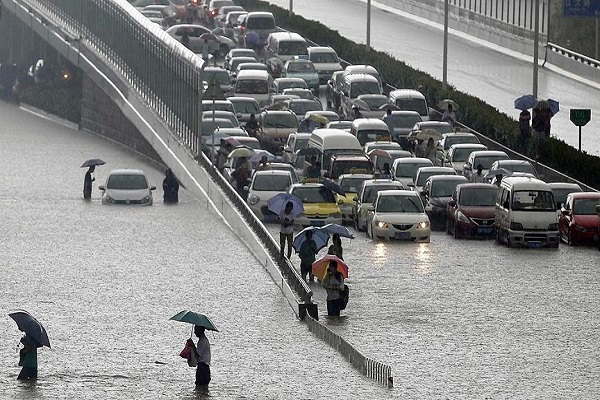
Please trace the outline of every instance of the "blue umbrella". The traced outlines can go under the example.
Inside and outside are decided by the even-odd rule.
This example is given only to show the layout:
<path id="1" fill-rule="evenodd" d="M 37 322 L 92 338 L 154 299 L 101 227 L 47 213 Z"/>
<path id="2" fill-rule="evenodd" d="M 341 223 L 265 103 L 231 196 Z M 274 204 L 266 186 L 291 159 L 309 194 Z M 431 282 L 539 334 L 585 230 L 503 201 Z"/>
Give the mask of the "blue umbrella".
<path id="1" fill-rule="evenodd" d="M 87 159 L 81 166 L 81 168 L 95 166 L 104 165 L 105 163 L 103 160 L 99 159 Z"/>
<path id="2" fill-rule="evenodd" d="M 293 206 L 291 217 L 294 218 L 304 212 L 304 208 L 302 200 L 296 196 L 288 193 L 279 193 L 268 200 L 267 205 L 268 210 L 278 215 L 282 213 L 285 207 L 288 202 L 292 202 Z"/>
<path id="3" fill-rule="evenodd" d="M 245 38 L 247 43 L 251 45 L 255 45 L 258 46 L 262 45 L 262 41 L 258 33 L 253 31 L 251 31 L 246 33 L 246 37 Z"/>
<path id="4" fill-rule="evenodd" d="M 19 311 L 12 312 L 8 314 L 17 324 L 18 328 L 35 341 L 38 345 L 38 347 L 46 346 L 50 348 L 50 344 L 48 336 L 45 329 L 39 321 L 25 310 L 17 310 Z"/>
<path id="5" fill-rule="evenodd" d="M 559 112 L 560 107 L 559 106 L 559 102 L 555 100 L 551 99 L 546 100 L 549 104 L 550 110 L 551 110 L 553 115 L 554 115 L 558 112 Z"/>
<path id="6" fill-rule="evenodd" d="M 345 196 L 345 192 L 343 188 L 340 185 L 333 181 L 328 179 L 323 179 L 320 183 L 324 185 L 327 188 L 334 192 L 339 194 L 343 196 Z"/>
<path id="7" fill-rule="evenodd" d="M 187 310 L 184 310 L 169 319 L 173 320 L 188 323 L 195 325 L 203 327 L 206 329 L 211 330 L 218 332 L 218 330 L 213 322 L 206 315 Z"/>
<path id="8" fill-rule="evenodd" d="M 313 232 L 313 239 L 316 243 L 317 251 L 318 251 L 327 246 L 330 237 L 329 233 L 319 228 L 311 226 L 304 229 L 297 234 L 294 238 L 292 245 L 296 252 L 299 253 L 301 245 L 305 242 L 306 238 L 306 232 L 311 231 Z"/>
<path id="9" fill-rule="evenodd" d="M 537 100 L 533 95 L 529 94 L 520 97 L 514 100 L 514 105 L 515 109 L 524 110 L 530 109 L 531 108 L 536 104 Z"/>
<path id="10" fill-rule="evenodd" d="M 340 237 L 344 237 L 353 239 L 354 237 L 353 233 L 347 228 L 341 225 L 331 223 L 319 228 L 319 230 L 327 232 L 330 236 L 337 233 Z"/>

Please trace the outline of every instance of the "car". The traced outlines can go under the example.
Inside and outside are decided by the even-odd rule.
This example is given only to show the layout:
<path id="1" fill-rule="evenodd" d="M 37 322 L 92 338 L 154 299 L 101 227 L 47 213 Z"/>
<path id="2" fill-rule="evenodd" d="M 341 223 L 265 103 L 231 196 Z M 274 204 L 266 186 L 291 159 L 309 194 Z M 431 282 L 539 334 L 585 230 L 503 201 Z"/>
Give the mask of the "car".
<path id="1" fill-rule="evenodd" d="M 320 183 L 301 183 L 292 185 L 288 192 L 302 200 L 304 208 L 304 212 L 295 218 L 295 224 L 303 228 L 310 226 L 322 226 L 330 223 L 337 224 L 342 224 L 341 212 L 338 205 L 334 194 L 331 190 Z"/>
<path id="2" fill-rule="evenodd" d="M 284 89 L 282 94 L 284 95 L 295 96 L 301 99 L 315 100 L 319 101 L 318 97 L 316 97 L 310 89 L 302 88 L 288 88 Z"/>
<path id="3" fill-rule="evenodd" d="M 340 176 L 345 174 L 362 173 L 372 175 L 374 173 L 373 166 L 370 160 L 366 155 L 335 154 L 330 157 L 329 170 L 324 175 L 324 177 L 334 180 L 338 180 Z"/>
<path id="4" fill-rule="evenodd" d="M 250 115 L 254 114 L 256 116 L 260 113 L 260 109 L 258 101 L 254 98 L 250 97 L 237 96 L 235 97 L 229 97 L 228 99 L 233 105 L 234 110 L 239 122 L 242 123 L 248 122 L 250 119 Z"/>
<path id="5" fill-rule="evenodd" d="M 258 136 L 261 143 L 266 150 L 270 151 L 274 154 L 282 151 L 281 147 L 286 143 L 290 133 L 298 132 L 298 121 L 296 115 L 290 110 L 265 110 L 258 116 L 259 127 Z"/>
<path id="6" fill-rule="evenodd" d="M 420 167 L 433 166 L 432 160 L 425 158 L 411 157 L 409 158 L 398 158 L 393 161 L 391 168 L 392 179 L 401 182 L 405 188 L 414 186 L 414 182 L 413 180 L 417 171 Z"/>
<path id="7" fill-rule="evenodd" d="M 327 129 L 336 129 L 343 130 L 349 132 L 351 131 L 353 121 L 345 120 L 340 120 L 336 121 L 330 121 L 326 126 Z"/>
<path id="8" fill-rule="evenodd" d="M 268 162 L 267 165 L 266 169 L 272 170 L 285 171 L 289 172 L 291 175 L 292 179 L 292 183 L 297 183 L 300 181 L 297 173 L 293 166 L 287 163 L 279 162 Z"/>
<path id="9" fill-rule="evenodd" d="M 259 37 L 261 47 L 265 43 L 267 38 L 271 33 L 275 32 L 279 29 L 276 25 L 274 16 L 271 12 L 251 11 L 244 15 L 238 26 L 234 28 L 234 38 L 240 46 L 246 47 L 250 47 L 250 43 L 246 41 L 246 35 L 250 32 L 255 32 Z"/>
<path id="10" fill-rule="evenodd" d="M 416 171 L 414 177 L 414 184 L 409 184 L 408 186 L 413 188 L 414 191 L 420 194 L 425 183 L 425 182 L 429 177 L 437 175 L 456 175 L 456 171 L 452 168 L 448 167 L 427 166 L 423 167 L 419 167 Z"/>
<path id="11" fill-rule="evenodd" d="M 362 146 L 369 142 L 380 141 L 391 141 L 391 137 L 388 126 L 380 119 L 376 118 L 357 118 L 352 121 L 350 133 L 354 135 Z"/>
<path id="12" fill-rule="evenodd" d="M 218 16 L 220 8 L 227 6 L 232 7 L 236 7 L 232 0 L 210 0 L 207 10 L 208 12 L 208 17 L 211 25 L 215 25 L 214 19 Z M 240 7 L 241 11 L 244 9 Z"/>
<path id="13" fill-rule="evenodd" d="M 367 213 L 367 236 L 371 238 L 386 239 L 384 238 L 425 243 L 430 243 L 430 222 L 419 196 L 416 192 L 408 190 L 384 190 L 378 192 L 374 204 Z"/>
<path id="14" fill-rule="evenodd" d="M 417 111 L 410 111 L 394 110 L 384 118 L 387 124 L 387 119 L 391 119 L 391 121 L 388 125 L 393 127 L 391 132 L 392 139 L 400 143 L 406 151 L 409 149 L 407 138 L 416 123 L 423 121 L 420 115 Z"/>
<path id="15" fill-rule="evenodd" d="M 298 123 L 302 120 L 307 112 L 314 111 L 318 112 L 323 111 L 321 103 L 317 100 L 311 100 L 303 99 L 297 98 L 299 99 L 291 99 L 284 101 L 284 103 L 287 109 L 293 111 L 296 116 Z"/>
<path id="16" fill-rule="evenodd" d="M 342 71 L 343 69 L 341 65 L 340 60 L 335 50 L 331 47 L 319 46 L 308 47 L 308 59 L 312 62 L 316 69 L 319 77 L 319 84 L 325 84 L 330 76 L 336 71 Z"/>
<path id="17" fill-rule="evenodd" d="M 331 77 L 327 80 L 326 85 L 326 104 L 328 109 L 340 110 L 341 102 L 341 97 L 342 83 L 343 71 L 337 71 L 332 73 Z"/>
<path id="18" fill-rule="evenodd" d="M 425 96 L 417 90 L 409 89 L 398 89 L 390 92 L 389 95 L 389 100 L 398 110 L 413 111 L 417 111 L 420 115 L 423 121 L 430 121 L 429 108 Z"/>
<path id="19" fill-rule="evenodd" d="M 267 71 L 266 65 L 262 63 L 258 62 L 243 62 L 238 64 L 235 70 L 231 72 L 231 76 L 232 80 L 234 80 L 241 70 L 260 70 Z"/>
<path id="20" fill-rule="evenodd" d="M 411 140 L 411 138 L 415 136 L 422 131 L 428 129 L 432 129 L 437 131 L 442 134 L 449 133 L 454 133 L 454 128 L 449 123 L 440 121 L 427 121 L 423 120 L 425 121 L 418 122 L 413 126 L 408 136 L 408 139 Z"/>
<path id="21" fill-rule="evenodd" d="M 337 199 L 342 215 L 342 223 L 352 223 L 354 219 L 353 216 L 353 210 L 356 205 L 356 197 L 364 181 L 373 179 L 373 174 L 344 174 L 339 177 L 338 182 L 340 186 L 343 190 L 345 194 L 336 194 Z"/>
<path id="22" fill-rule="evenodd" d="M 225 28 L 227 22 L 227 15 L 231 12 L 246 12 L 243 7 L 234 5 L 224 5 L 220 7 L 219 6 L 217 14 L 214 17 L 214 23 L 215 27 Z"/>
<path id="23" fill-rule="evenodd" d="M 558 209 L 560 209 L 566 200 L 568 193 L 583 192 L 582 188 L 576 183 L 562 182 L 552 182 L 548 183 L 553 193 L 556 204 Z"/>
<path id="24" fill-rule="evenodd" d="M 232 128 L 236 127 L 232 121 L 228 118 L 212 118 L 212 112 L 211 114 L 211 118 L 203 118 L 201 122 L 201 128 L 202 136 L 208 136 L 212 135 L 216 128 Z"/>
<path id="25" fill-rule="evenodd" d="M 452 145 L 457 144 L 465 143 L 466 144 L 480 144 L 480 142 L 476 135 L 466 132 L 455 132 L 451 133 L 444 133 L 441 138 L 437 143 L 436 156 L 438 161 L 438 165 L 444 165 L 446 158 L 447 153 Z"/>
<path id="26" fill-rule="evenodd" d="M 471 152 L 465 163 L 463 167 L 463 175 L 469 179 L 470 179 L 473 174 L 477 172 L 478 165 L 481 164 L 483 168 L 481 174 L 485 176 L 488 172 L 491 166 L 495 161 L 500 160 L 508 160 L 509 156 L 503 151 L 487 150 L 479 150 Z"/>
<path id="27" fill-rule="evenodd" d="M 387 96 L 380 94 L 372 94 L 364 94 L 360 95 L 354 100 L 354 104 L 358 106 L 363 118 L 376 118 L 381 119 L 386 113 L 385 108 L 380 108 L 389 104 Z"/>
<path id="28" fill-rule="evenodd" d="M 443 166 L 450 167 L 454 168 L 457 174 L 463 175 L 463 171 L 464 165 L 468 158 L 470 154 L 474 151 L 485 150 L 489 150 L 486 146 L 482 144 L 475 144 L 461 143 L 452 145 L 448 150 L 444 161 Z"/>
<path id="29" fill-rule="evenodd" d="M 227 119 L 231 121 L 233 127 L 239 127 L 240 125 L 235 114 L 229 111 L 213 110 L 207 111 L 202 111 L 202 120 L 221 119 Z"/>
<path id="30" fill-rule="evenodd" d="M 162 28 L 164 29 L 165 26 L 165 22 L 161 9 L 157 9 L 151 8 L 149 7 L 155 7 L 157 6 L 147 6 L 139 12 L 147 18 L 152 22 L 158 25 Z M 167 6 L 158 6 L 161 7 L 169 7 Z"/>
<path id="31" fill-rule="evenodd" d="M 214 135 L 206 136 L 202 136 L 202 150 L 212 161 L 216 157 L 221 146 L 221 140 L 229 137 L 236 136 L 247 136 L 247 133 L 243 129 L 239 128 L 219 128 L 217 127 L 214 132 Z"/>
<path id="32" fill-rule="evenodd" d="M 346 66 L 343 72 L 343 80 L 350 75 L 357 74 L 365 74 L 373 76 L 378 81 L 380 88 L 382 92 L 383 84 L 380 74 L 374 66 L 363 64 L 355 64 Z"/>
<path id="33" fill-rule="evenodd" d="M 228 64 L 228 68 L 230 75 L 230 77 L 233 77 L 236 70 L 238 66 L 239 65 L 243 63 L 256 63 L 259 61 L 256 61 L 253 57 L 249 56 L 235 56 L 230 59 Z M 234 76 L 240 75 L 239 74 L 239 70 L 237 75 Z"/>
<path id="34" fill-rule="evenodd" d="M 225 55 L 224 59 L 224 63 L 223 65 L 226 70 L 231 70 L 230 66 L 230 62 L 232 58 L 237 57 L 248 57 L 253 58 L 255 62 L 259 62 L 259 57 L 255 50 L 251 49 L 243 48 L 233 48 Z"/>
<path id="35" fill-rule="evenodd" d="M 344 119 L 348 119 L 352 120 L 356 117 L 354 107 L 357 106 L 360 110 L 360 105 L 356 103 L 358 96 L 368 94 L 382 94 L 380 83 L 375 77 L 369 74 L 351 74 L 343 79 L 341 87 L 340 104 L 341 104 L 340 113 Z"/>
<path id="36" fill-rule="evenodd" d="M 313 64 L 310 60 L 298 59 L 291 59 L 286 61 L 281 69 L 281 77 L 300 78 L 304 80 L 309 88 L 313 93 L 318 94 L 319 90 L 319 77 Z"/>
<path id="37" fill-rule="evenodd" d="M 248 193 L 246 201 L 249 207 L 258 218 L 267 222 L 275 222 L 278 216 L 273 212 L 268 210 L 267 201 L 279 193 L 285 193 L 289 190 L 293 183 L 292 177 L 289 171 L 269 169 L 255 171 L 250 184 L 243 189 Z"/>
<path id="38" fill-rule="evenodd" d="M 494 238 L 496 234 L 495 227 L 495 207 L 498 190 L 498 186 L 485 183 L 464 183 L 456 186 L 451 199 L 447 204 L 446 213 L 446 232 L 456 238 Z"/>
<path id="39" fill-rule="evenodd" d="M 110 171 L 107 177 L 105 184 L 98 187 L 102 194 L 102 204 L 109 205 L 123 204 L 130 205 L 152 205 L 153 201 L 152 191 L 156 190 L 156 186 L 150 186 L 144 172 L 138 169 L 116 169 Z"/>
<path id="40" fill-rule="evenodd" d="M 364 144 L 363 148 L 366 155 L 369 155 L 372 151 L 376 149 L 387 150 L 401 150 L 399 143 L 390 141 L 381 140 L 379 141 L 371 141 Z"/>
<path id="41" fill-rule="evenodd" d="M 318 128 L 323 128 L 332 121 L 337 121 L 339 117 L 337 113 L 333 111 L 326 111 L 321 109 L 319 110 L 311 110 L 306 112 L 303 116 L 299 123 L 299 132 L 311 132 Z"/>
<path id="42" fill-rule="evenodd" d="M 375 171 L 383 172 L 384 164 L 387 163 L 390 171 L 394 161 L 399 158 L 411 158 L 413 154 L 409 151 L 400 149 L 373 149 L 368 152 L 367 155 L 372 161 Z"/>
<path id="43" fill-rule="evenodd" d="M 205 34 L 213 35 L 217 37 L 217 41 L 208 41 L 209 46 L 208 51 L 209 53 L 214 55 L 218 54 L 223 55 L 227 54 L 232 48 L 236 47 L 235 43 L 230 39 L 224 36 L 212 34 L 211 30 L 201 25 L 193 24 L 177 24 L 171 26 L 165 30 L 165 32 L 180 42 L 184 32 L 187 31 L 189 38 L 189 49 L 198 54 L 203 54 L 203 49 L 207 42 L 201 36 Z"/>
<path id="44" fill-rule="evenodd" d="M 297 151 L 306 147 L 311 136 L 311 133 L 291 133 L 288 137 L 287 142 L 283 149 L 282 162 L 293 164 L 295 157 Z"/>
<path id="45" fill-rule="evenodd" d="M 354 200 L 354 205 L 352 211 L 353 223 L 355 230 L 362 231 L 366 230 L 367 210 L 372 207 L 378 192 L 384 190 L 399 190 L 404 189 L 403 185 L 400 182 L 389 179 L 372 179 L 363 181 L 363 182 Z"/>
<path id="46" fill-rule="evenodd" d="M 273 84 L 273 89 L 274 93 L 282 94 L 284 89 L 291 88 L 299 88 L 308 89 L 307 83 L 302 78 L 294 77 L 282 77 L 274 79 Z"/>
<path id="47" fill-rule="evenodd" d="M 588 243 L 598 243 L 600 230 L 600 216 L 597 212 L 597 208 L 600 204 L 600 193 L 596 192 L 579 192 L 568 194 L 566 200 L 561 208 L 558 222 L 559 226 L 560 239 L 570 246 L 574 245 Z"/>
<path id="48" fill-rule="evenodd" d="M 203 81 L 209 84 L 215 82 L 219 87 L 224 95 L 229 95 L 232 91 L 232 85 L 230 79 L 229 72 L 221 67 L 216 67 L 208 66 L 204 68 Z"/>
<path id="49" fill-rule="evenodd" d="M 248 11 L 230 11 L 225 18 L 225 23 L 223 27 L 224 35 L 229 38 L 235 40 L 235 28 L 239 25 L 238 21 L 246 15 Z"/>
<path id="50" fill-rule="evenodd" d="M 425 210 L 430 220 L 432 230 L 437 229 L 442 230 L 446 230 L 447 215 L 447 205 L 450 200 L 456 186 L 463 183 L 468 183 L 468 181 L 464 176 L 458 175 L 435 175 L 428 178 L 422 188 L 421 195 L 424 200 Z"/>
<path id="51" fill-rule="evenodd" d="M 497 160 L 490 166 L 490 170 L 497 170 L 502 168 L 514 173 L 528 173 L 532 175 L 536 178 L 539 178 L 537 171 L 533 165 L 529 161 L 525 160 Z"/>
<path id="52" fill-rule="evenodd" d="M 223 111 L 233 113 L 235 112 L 233 105 L 230 100 L 202 100 L 202 112 L 209 112 L 214 110 L 217 111 Z"/>

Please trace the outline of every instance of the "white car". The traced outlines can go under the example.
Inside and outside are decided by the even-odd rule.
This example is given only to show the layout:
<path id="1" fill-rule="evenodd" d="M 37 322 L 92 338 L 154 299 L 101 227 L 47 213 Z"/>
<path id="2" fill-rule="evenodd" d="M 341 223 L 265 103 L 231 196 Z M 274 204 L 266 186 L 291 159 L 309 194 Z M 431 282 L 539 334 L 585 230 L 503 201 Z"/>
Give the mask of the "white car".
<path id="1" fill-rule="evenodd" d="M 268 200 L 279 193 L 286 193 L 294 182 L 292 176 L 289 171 L 270 169 L 256 171 L 253 176 L 250 185 L 246 187 L 248 194 L 247 199 L 247 203 L 251 209 L 258 218 L 267 222 L 274 222 L 278 215 L 268 211 L 267 204 Z"/>
<path id="2" fill-rule="evenodd" d="M 430 243 L 430 221 L 424 209 L 423 204 L 418 193 L 408 190 L 386 190 L 378 192 L 372 211 L 371 209 L 367 215 L 367 236 L 372 238 L 383 239 L 385 238 L 426 243 Z"/>
<path id="3" fill-rule="evenodd" d="M 102 198 L 102 204 L 152 205 L 153 202 L 152 191 L 157 188 L 154 186 L 150 186 L 146 177 L 142 170 L 132 169 L 120 169 L 116 170 L 112 170 L 107 177 L 105 185 L 98 186 L 103 193 Z"/>

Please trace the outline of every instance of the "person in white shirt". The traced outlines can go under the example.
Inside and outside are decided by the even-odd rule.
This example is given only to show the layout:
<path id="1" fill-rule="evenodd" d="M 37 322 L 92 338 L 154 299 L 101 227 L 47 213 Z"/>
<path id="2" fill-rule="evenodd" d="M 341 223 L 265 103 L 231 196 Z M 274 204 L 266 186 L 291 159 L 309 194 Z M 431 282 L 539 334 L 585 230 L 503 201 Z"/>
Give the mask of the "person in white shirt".
<path id="1" fill-rule="evenodd" d="M 471 182 L 469 183 L 484 183 L 484 176 L 482 172 L 483 168 L 481 164 L 478 164 L 477 167 L 477 172 L 472 174 L 469 181 Z"/>
<path id="2" fill-rule="evenodd" d="M 210 344 L 207 337 L 205 335 L 205 328 L 201 326 L 195 325 L 194 330 L 195 335 L 199 338 L 196 346 L 197 358 L 196 383 L 195 381 L 196 386 L 207 386 L 211 380 L 210 369 L 211 355 Z"/>
<path id="3" fill-rule="evenodd" d="M 448 104 L 447 110 L 445 110 L 443 114 L 441 120 L 444 122 L 448 122 L 453 128 L 456 122 L 456 114 L 451 104 Z"/>

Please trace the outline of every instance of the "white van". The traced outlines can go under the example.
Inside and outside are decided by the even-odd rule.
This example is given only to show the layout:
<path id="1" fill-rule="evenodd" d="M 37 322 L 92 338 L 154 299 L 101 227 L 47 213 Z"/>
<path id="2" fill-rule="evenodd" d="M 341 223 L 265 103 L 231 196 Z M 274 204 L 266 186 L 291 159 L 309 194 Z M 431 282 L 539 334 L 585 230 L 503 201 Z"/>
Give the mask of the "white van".
<path id="1" fill-rule="evenodd" d="M 559 244 L 558 218 L 552 189 L 548 184 L 536 178 L 524 177 L 507 177 L 502 179 L 498 193 L 495 209 L 495 223 L 497 230 L 497 243 L 505 242 L 509 247 L 516 246 L 535 248 L 542 247 L 551 247 L 558 248 Z"/>
<path id="2" fill-rule="evenodd" d="M 391 136 L 387 124 L 380 119 L 374 118 L 359 118 L 352 121 L 350 133 L 357 137 L 357 138 L 363 147 L 367 142 L 384 141 L 391 141 Z"/>
<path id="3" fill-rule="evenodd" d="M 237 76 L 233 92 L 234 97 L 238 96 L 245 97 L 251 97 L 257 100 L 260 107 L 265 107 L 270 101 L 272 93 L 273 81 L 272 77 L 267 71 L 257 70 L 241 70 Z"/>
<path id="4" fill-rule="evenodd" d="M 306 41 L 299 33 L 283 31 L 285 32 L 273 32 L 268 36 L 266 44 L 266 59 L 268 60 L 274 58 L 278 58 L 283 64 L 286 61 L 295 57 L 308 59 L 308 46 Z"/>
<path id="5" fill-rule="evenodd" d="M 312 133 L 307 146 L 307 152 L 310 153 L 310 149 L 316 149 L 317 154 L 317 160 L 321 162 L 322 174 L 329 171 L 331 156 L 335 154 L 344 154 L 363 155 L 363 149 L 358 140 L 355 136 L 348 132 L 340 129 L 334 129 L 324 128 L 322 129 L 315 129 Z M 310 156 L 305 158 L 309 160 Z"/>
<path id="6" fill-rule="evenodd" d="M 430 119 L 428 105 L 424 95 L 417 90 L 407 89 L 398 89 L 389 93 L 389 97 L 390 103 L 396 106 L 399 110 L 410 111 L 415 111 L 419 113 L 423 121 L 429 121 Z"/>

